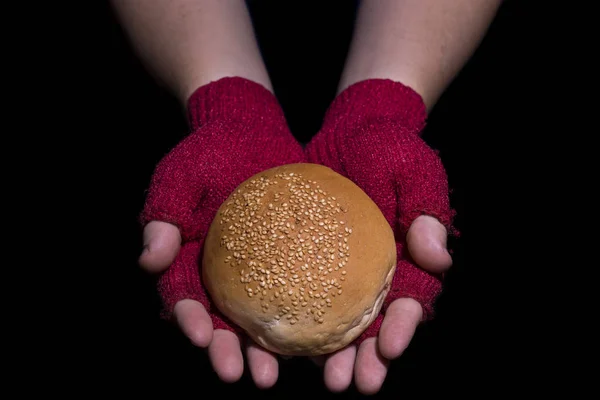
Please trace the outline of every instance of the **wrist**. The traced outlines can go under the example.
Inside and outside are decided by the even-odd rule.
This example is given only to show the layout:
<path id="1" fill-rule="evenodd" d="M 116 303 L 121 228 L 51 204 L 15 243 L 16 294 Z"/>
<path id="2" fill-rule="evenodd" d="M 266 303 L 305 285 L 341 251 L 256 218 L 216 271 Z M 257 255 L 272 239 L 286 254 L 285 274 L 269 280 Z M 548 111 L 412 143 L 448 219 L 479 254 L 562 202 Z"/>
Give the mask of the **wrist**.
<path id="1" fill-rule="evenodd" d="M 355 127 L 365 123 L 370 124 L 375 121 L 380 120 L 396 121 L 413 131 L 419 132 L 423 129 L 427 116 L 427 110 L 422 98 L 414 89 L 402 83 L 386 79 L 366 79 L 349 86 L 338 95 L 328 110 L 324 130 L 339 130 L 341 124 L 347 126 L 341 131 L 348 131 L 347 127 Z"/>
<path id="2" fill-rule="evenodd" d="M 187 111 L 189 124 L 193 130 L 212 121 L 224 120 L 235 121 L 245 123 L 259 119 L 265 124 L 285 124 L 285 118 L 278 101 L 271 90 L 260 83 L 238 76 L 228 76 L 210 82 L 195 89 L 187 101 Z"/>
<path id="3" fill-rule="evenodd" d="M 205 68 L 201 72 L 191 72 L 189 76 L 181 82 L 179 86 L 175 89 L 175 94 L 178 102 L 187 110 L 189 103 L 191 97 L 198 89 L 210 84 L 221 80 L 225 78 L 237 77 L 243 79 L 254 82 L 264 88 L 269 92 L 274 93 L 273 87 L 267 74 L 263 71 L 250 72 L 246 71 L 238 71 L 234 68 L 215 68 L 213 65 L 213 68 Z"/>
<path id="4" fill-rule="evenodd" d="M 402 84 L 414 90 L 421 98 L 428 113 L 432 109 L 436 101 L 441 94 L 442 86 L 440 82 L 437 82 L 435 76 L 432 78 L 431 74 L 427 75 L 415 65 L 407 64 L 400 69 L 396 65 L 390 66 L 379 63 L 373 66 L 369 65 L 352 66 L 343 72 L 338 88 L 338 94 L 357 83 L 372 80 L 387 80 Z"/>

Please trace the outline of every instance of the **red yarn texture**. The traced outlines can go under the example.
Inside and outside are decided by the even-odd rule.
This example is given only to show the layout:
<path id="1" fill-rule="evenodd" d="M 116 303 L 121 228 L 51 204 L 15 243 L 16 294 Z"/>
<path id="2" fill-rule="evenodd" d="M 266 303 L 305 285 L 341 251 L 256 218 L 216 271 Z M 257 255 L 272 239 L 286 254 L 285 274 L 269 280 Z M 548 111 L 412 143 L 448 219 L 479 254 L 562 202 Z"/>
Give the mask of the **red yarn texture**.
<path id="1" fill-rule="evenodd" d="M 423 309 L 423 320 L 432 319 L 435 301 L 441 291 L 442 285 L 441 277 L 433 275 L 414 265 L 408 254 L 405 242 L 406 232 L 415 218 L 423 214 L 436 217 L 448 230 L 450 234 L 456 233 L 452 226 L 454 212 L 450 207 L 447 177 L 440 158 L 420 137 L 427 118 L 426 108 L 420 96 L 410 88 L 400 83 L 389 80 L 373 79 L 356 83 L 339 94 L 327 111 L 322 129 L 306 147 L 308 161 L 325 165 L 347 177 L 363 189 L 380 208 L 395 233 L 398 261 L 390 291 L 384 303 L 382 312 L 368 329 L 357 339 L 356 344 L 377 335 L 386 309 L 397 298 L 408 297 L 418 300 Z"/>
<path id="2" fill-rule="evenodd" d="M 210 302 L 202 284 L 199 266 L 205 235 L 219 207 L 240 183 L 255 174 L 275 166 L 306 161 L 303 149 L 290 132 L 279 104 L 274 95 L 261 85 L 242 78 L 234 77 L 221 79 L 198 88 L 191 96 L 188 103 L 188 116 L 191 132 L 159 162 L 152 177 L 141 217 L 142 225 L 154 220 L 172 223 L 180 229 L 183 241 L 181 250 L 174 262 L 159 279 L 158 289 L 164 304 L 162 316 L 170 319 L 176 303 L 183 299 L 192 299 L 201 302 L 211 316 L 215 329 L 226 329 L 240 334 L 240 330 L 225 318 Z"/>
<path id="3" fill-rule="evenodd" d="M 275 166 L 306 161 L 325 165 L 354 181 L 375 201 L 394 230 L 397 243 L 398 264 L 391 288 L 381 313 L 371 326 L 356 340 L 356 344 L 377 335 L 386 309 L 396 298 L 411 297 L 423 306 L 425 320 L 433 317 L 433 305 L 441 290 L 441 278 L 427 273 L 412 263 L 405 247 L 405 235 L 413 220 L 423 214 L 434 216 L 443 223 L 451 234 L 457 233 L 451 225 L 454 213 L 449 204 L 447 176 L 439 157 L 419 136 L 425 125 L 427 115 L 422 99 L 411 89 L 399 83 L 387 80 L 367 80 L 351 86 L 336 98 L 327 112 L 322 129 L 308 145 L 305 152 L 290 132 L 278 102 L 272 93 L 254 82 L 235 77 L 222 79 L 199 88 L 188 100 L 188 118 L 192 132 L 160 161 L 152 177 L 141 219 L 142 225 L 154 220 L 172 223 L 180 229 L 183 242 L 181 250 L 174 262 L 159 279 L 158 287 L 164 306 L 162 316 L 170 319 L 175 303 L 186 298 L 201 302 L 211 316 L 215 329 L 225 329 L 241 334 L 240 329 L 225 318 L 211 303 L 203 287 L 199 268 L 204 237 L 220 205 L 239 184 L 254 174 Z"/>

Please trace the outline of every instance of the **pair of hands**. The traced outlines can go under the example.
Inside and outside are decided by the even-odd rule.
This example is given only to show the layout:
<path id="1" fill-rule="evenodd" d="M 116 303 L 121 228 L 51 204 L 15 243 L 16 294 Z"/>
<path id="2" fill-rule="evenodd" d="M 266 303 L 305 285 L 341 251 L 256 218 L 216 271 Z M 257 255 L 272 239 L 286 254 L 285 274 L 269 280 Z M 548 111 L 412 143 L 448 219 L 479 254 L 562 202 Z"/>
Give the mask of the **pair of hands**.
<path id="1" fill-rule="evenodd" d="M 326 165 L 352 180 L 368 194 L 381 209 L 396 233 L 400 274 L 416 277 L 415 288 L 450 268 L 452 260 L 446 248 L 448 223 L 430 215 L 448 208 L 445 176 L 439 160 L 417 135 L 423 126 L 411 126 L 410 120 L 402 116 L 404 111 L 393 113 L 393 118 L 375 113 L 368 119 L 356 121 L 356 108 L 346 119 L 343 113 L 330 112 L 329 120 L 306 148 L 302 149 L 288 131 L 283 115 L 272 95 L 248 82 L 229 78 L 199 89 L 190 100 L 192 134 L 186 138 L 159 163 L 153 177 L 142 219 L 144 223 L 144 249 L 138 262 L 147 271 L 161 274 L 159 285 L 169 315 L 195 346 L 206 348 L 215 372 L 224 382 L 236 382 L 243 374 L 245 354 L 253 380 L 259 388 L 270 388 L 278 380 L 278 357 L 243 336 L 235 334 L 232 329 L 218 329 L 227 324 L 210 305 L 203 291 L 198 270 L 199 257 L 204 235 L 217 209 L 236 186 L 250 176 L 270 167 L 296 162 L 312 162 Z M 353 344 L 330 355 L 313 359 L 323 370 L 325 384 L 332 392 L 346 390 L 353 378 L 358 391 L 367 394 L 378 392 L 384 382 L 390 361 L 400 356 L 409 344 L 419 323 L 432 312 L 423 306 L 433 300 L 421 298 L 417 290 L 413 296 L 409 291 L 387 304 L 378 333 L 362 341 L 359 346 Z M 418 208 L 414 198 L 427 198 Z M 429 216 L 424 210 L 434 210 Z"/>
<path id="2" fill-rule="evenodd" d="M 349 386 L 354 376 L 357 389 L 363 393 L 376 393 L 384 382 L 390 361 L 400 356 L 409 344 L 422 317 L 422 308 L 418 302 L 410 298 L 402 298 L 394 301 L 387 309 L 378 337 L 366 339 L 358 349 L 354 344 L 325 357 L 314 358 L 315 362 L 323 368 L 324 381 L 328 389 L 335 392 L 343 391 Z M 183 333 L 196 346 L 207 349 L 214 370 L 221 379 L 227 382 L 235 382 L 242 376 L 244 363 L 242 347 L 237 335 L 222 329 L 213 330 L 211 318 L 202 304 L 196 300 L 184 299 L 175 304 L 173 314 L 176 322 Z M 408 249 L 413 258 L 420 261 L 420 266 L 433 273 L 443 272 L 451 266 L 452 260 L 445 248 L 446 230 L 435 218 L 420 215 L 412 224 L 407 235 Z M 145 248 L 139 260 L 141 267 L 150 272 L 158 273 L 167 269 L 178 254 L 181 246 L 181 237 L 178 228 L 168 223 L 156 221 L 148 224 L 144 229 Z M 278 358 L 248 339 L 244 350 L 253 380 L 258 388 L 268 388 L 274 385 L 278 378 Z"/>

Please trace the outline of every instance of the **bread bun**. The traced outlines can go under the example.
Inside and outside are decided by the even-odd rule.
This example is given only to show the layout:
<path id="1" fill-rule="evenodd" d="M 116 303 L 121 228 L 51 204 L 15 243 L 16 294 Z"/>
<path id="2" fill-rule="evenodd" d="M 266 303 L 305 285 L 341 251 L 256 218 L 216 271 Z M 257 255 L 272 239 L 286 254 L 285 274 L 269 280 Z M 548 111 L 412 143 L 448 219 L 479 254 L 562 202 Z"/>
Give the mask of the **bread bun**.
<path id="1" fill-rule="evenodd" d="M 220 207 L 206 236 L 202 267 L 204 284 L 216 307 L 261 346 L 275 353 L 292 356 L 314 356 L 333 352 L 350 344 L 374 321 L 389 290 L 396 267 L 396 247 L 392 229 L 375 203 L 352 181 L 324 166 L 313 164 L 290 164 L 261 172 L 242 183 Z"/>

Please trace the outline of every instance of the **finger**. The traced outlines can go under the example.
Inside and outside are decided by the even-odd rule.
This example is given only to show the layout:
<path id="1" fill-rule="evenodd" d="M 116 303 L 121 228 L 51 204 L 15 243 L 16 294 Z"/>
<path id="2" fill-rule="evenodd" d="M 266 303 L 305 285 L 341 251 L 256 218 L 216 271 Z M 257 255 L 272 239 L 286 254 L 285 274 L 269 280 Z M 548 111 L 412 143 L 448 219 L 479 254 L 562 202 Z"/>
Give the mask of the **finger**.
<path id="1" fill-rule="evenodd" d="M 347 389 L 352 381 L 352 377 L 356 356 L 356 346 L 352 345 L 345 348 L 333 354 L 326 359 L 324 367 L 324 379 L 326 387 L 333 392 L 341 392 Z"/>
<path id="2" fill-rule="evenodd" d="M 173 314 L 179 327 L 185 336 L 189 338 L 194 345 L 203 348 L 208 347 L 212 340 L 213 336 L 213 326 L 212 321 L 206 310 L 202 304 L 194 300 L 185 299 L 178 302 L 174 307 Z"/>
<path id="3" fill-rule="evenodd" d="M 243 357 L 238 337 L 232 332 L 220 329 L 216 329 L 213 334 L 213 338 L 208 348 L 209 357 L 213 368 L 221 380 L 227 383 L 232 383 L 237 381 L 242 377 L 244 366 Z"/>
<path id="4" fill-rule="evenodd" d="M 154 171 L 146 194 L 146 198 L 140 218 L 145 224 L 155 221 L 161 221 L 168 222 L 179 227 L 182 238 L 186 241 L 199 239 L 209 223 L 208 215 L 212 212 L 206 210 L 205 198 L 207 193 L 207 177 L 200 171 L 206 171 L 207 165 L 206 157 L 200 155 L 204 146 L 203 135 L 190 134 L 182 140 L 159 162 Z"/>
<path id="5" fill-rule="evenodd" d="M 431 273 L 439 273 L 444 272 L 450 268 L 452 264 L 452 259 L 447 249 L 447 230 L 436 218 L 425 215 L 421 215 L 414 220 L 407 233 L 407 244 L 410 255 L 417 265 Z"/>
<path id="6" fill-rule="evenodd" d="M 149 272 L 154 273 L 160 272 L 168 268 L 174 260 L 180 249 L 181 243 L 181 236 L 177 227 L 168 223 L 157 221 L 152 221 L 145 226 L 143 233 L 143 238 L 144 248 L 139 258 L 139 263 L 142 268 Z"/>
<path id="7" fill-rule="evenodd" d="M 382 386 L 386 376 L 389 364 L 389 360 L 385 359 L 378 351 L 377 338 L 369 338 L 361 343 L 357 353 L 354 373 L 356 386 L 359 392 L 365 395 L 371 395 L 377 393 Z"/>
<path id="8" fill-rule="evenodd" d="M 400 298 L 391 303 L 387 309 L 379 332 L 378 341 L 379 351 L 386 359 L 391 360 L 400 356 L 408 346 L 422 317 L 422 307 L 416 300 L 408 298 Z"/>
<path id="9" fill-rule="evenodd" d="M 264 349 L 250 340 L 246 350 L 249 368 L 252 377 L 256 385 L 260 389 L 267 389 L 272 387 L 276 382 L 278 378 L 278 361 L 275 355 Z"/>

